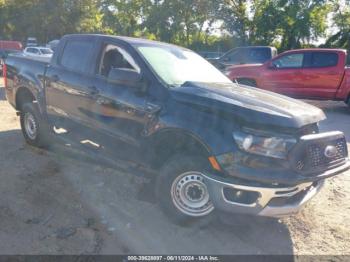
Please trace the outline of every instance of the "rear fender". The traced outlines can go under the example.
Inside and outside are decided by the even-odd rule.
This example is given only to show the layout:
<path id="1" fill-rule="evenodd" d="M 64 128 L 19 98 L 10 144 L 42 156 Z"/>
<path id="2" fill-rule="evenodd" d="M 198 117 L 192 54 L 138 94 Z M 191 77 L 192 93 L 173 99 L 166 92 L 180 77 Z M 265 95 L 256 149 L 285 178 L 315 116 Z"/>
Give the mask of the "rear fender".
<path id="1" fill-rule="evenodd" d="M 17 82 L 14 86 L 15 86 L 16 101 L 17 101 L 17 96 L 25 89 L 30 92 L 35 99 L 34 101 L 37 103 L 40 113 L 43 114 L 45 113 L 45 103 L 44 86 L 42 82 L 39 79 L 41 76 L 37 77 L 35 76 L 31 73 L 27 71 L 23 71 L 25 72 L 20 73 L 18 79 L 14 81 Z M 17 108 L 18 110 L 18 106 L 16 102 L 16 110 Z M 42 76 L 42 80 L 44 77 Z"/>
<path id="2" fill-rule="evenodd" d="M 338 100 L 342 100 L 346 102 L 348 101 L 345 101 L 349 98 L 350 92 L 350 68 L 346 68 L 345 71 L 342 81 L 337 91 L 335 98 Z"/>

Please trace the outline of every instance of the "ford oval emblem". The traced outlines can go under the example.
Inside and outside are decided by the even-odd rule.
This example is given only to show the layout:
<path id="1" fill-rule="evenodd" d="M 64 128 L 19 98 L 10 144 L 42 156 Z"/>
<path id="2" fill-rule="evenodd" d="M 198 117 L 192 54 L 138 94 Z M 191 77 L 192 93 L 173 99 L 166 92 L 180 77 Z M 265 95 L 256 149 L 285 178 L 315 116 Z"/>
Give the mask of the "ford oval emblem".
<path id="1" fill-rule="evenodd" d="M 334 146 L 330 145 L 326 147 L 324 153 L 325 157 L 329 158 L 333 158 L 336 157 L 336 156 L 338 152 L 337 148 Z"/>

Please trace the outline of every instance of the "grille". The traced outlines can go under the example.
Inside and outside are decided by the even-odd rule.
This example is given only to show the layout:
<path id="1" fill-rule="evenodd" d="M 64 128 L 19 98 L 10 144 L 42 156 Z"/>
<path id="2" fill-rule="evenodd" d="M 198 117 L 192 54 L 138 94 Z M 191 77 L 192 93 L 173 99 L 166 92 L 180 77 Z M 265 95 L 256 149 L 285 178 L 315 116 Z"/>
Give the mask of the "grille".
<path id="1" fill-rule="evenodd" d="M 326 148 L 325 146 L 313 145 L 309 146 L 308 149 L 308 155 L 310 158 L 312 167 L 316 167 L 326 165 L 333 162 L 334 161 L 344 158 L 346 156 L 345 151 L 346 153 L 346 145 L 344 140 L 342 139 L 338 139 L 338 140 L 331 144 L 337 148 L 337 152 L 335 156 L 331 158 L 326 157 L 324 153 L 324 152 Z"/>
<path id="2" fill-rule="evenodd" d="M 295 166 L 297 170 L 304 172 L 317 170 L 321 168 L 325 169 L 343 161 L 347 156 L 347 146 L 345 138 L 340 138 L 333 141 L 329 141 L 326 143 L 312 143 L 307 145 L 304 152 L 296 163 Z M 337 151 L 334 157 L 326 157 L 325 152 L 327 146 L 332 146 L 336 147 Z"/>

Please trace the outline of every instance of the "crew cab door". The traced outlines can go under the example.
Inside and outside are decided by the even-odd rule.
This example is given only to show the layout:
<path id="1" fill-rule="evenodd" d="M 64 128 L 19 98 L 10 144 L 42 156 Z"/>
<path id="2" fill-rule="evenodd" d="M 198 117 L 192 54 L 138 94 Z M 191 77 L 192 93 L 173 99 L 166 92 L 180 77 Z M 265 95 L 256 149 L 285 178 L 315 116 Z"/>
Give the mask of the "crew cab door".
<path id="1" fill-rule="evenodd" d="M 345 56 L 340 56 L 339 52 L 331 51 L 314 51 L 306 53 L 305 64 L 302 73 L 304 85 L 303 92 L 302 96 L 313 98 L 331 99 L 335 97 L 336 92 L 342 81 L 344 74 L 345 62 Z"/>
<path id="2" fill-rule="evenodd" d="M 260 86 L 264 89 L 283 94 L 291 96 L 299 96 L 303 94 L 304 80 L 302 73 L 305 56 L 304 52 L 299 52 L 295 53 L 289 53 L 278 57 L 265 65 L 265 69 L 262 71 Z"/>
<path id="3" fill-rule="evenodd" d="M 131 86 L 126 83 L 116 83 L 109 80 L 109 76 L 112 69 L 124 69 L 133 71 L 141 75 L 141 69 L 137 61 L 128 48 L 117 42 L 102 41 L 100 45 L 101 52 L 99 56 L 96 70 L 95 87 L 98 91 L 94 98 L 89 112 L 86 112 L 89 116 L 90 125 L 94 126 L 103 133 L 116 138 L 134 146 L 138 146 L 143 132 L 147 123 L 151 120 L 157 106 L 148 103 L 148 98 L 145 92 L 142 92 L 141 88 L 144 82 L 140 81 L 137 86 Z"/>
<path id="4" fill-rule="evenodd" d="M 48 117 L 52 125 L 63 127 L 67 129 L 76 128 L 72 123 L 88 124 L 89 116 L 85 113 L 90 108 L 93 101 L 92 96 L 95 91 L 93 88 L 94 76 L 89 72 L 91 65 L 94 52 L 95 44 L 94 38 L 87 36 L 82 36 L 66 40 L 60 50 L 61 54 L 57 61 L 48 68 L 46 75 L 46 90 L 45 88 Z"/>

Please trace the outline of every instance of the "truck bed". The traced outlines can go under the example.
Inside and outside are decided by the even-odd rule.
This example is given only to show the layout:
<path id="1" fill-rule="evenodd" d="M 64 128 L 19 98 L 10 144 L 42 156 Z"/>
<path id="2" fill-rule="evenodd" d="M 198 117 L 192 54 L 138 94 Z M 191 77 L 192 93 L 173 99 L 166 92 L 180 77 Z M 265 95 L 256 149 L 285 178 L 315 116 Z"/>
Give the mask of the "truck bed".
<path id="1" fill-rule="evenodd" d="M 39 89 L 43 90 L 44 86 L 43 80 L 45 75 L 46 69 L 50 61 L 37 60 L 30 57 L 24 56 L 21 54 L 15 54 L 9 56 L 6 60 L 6 64 L 8 73 L 12 72 L 16 72 L 16 74 L 20 79 L 15 81 L 22 81 L 24 86 L 32 86 Z M 16 103 L 15 99 L 17 90 L 15 86 L 19 87 L 17 86 L 12 79 L 8 79 L 7 84 L 6 93 L 7 99 L 12 106 L 16 107 Z M 35 94 L 41 91 L 36 90 Z"/>

